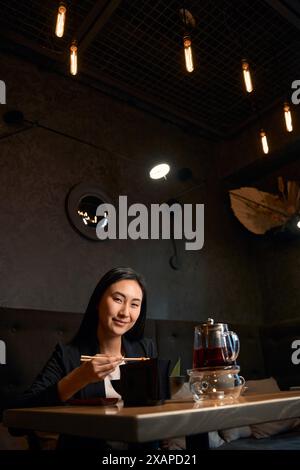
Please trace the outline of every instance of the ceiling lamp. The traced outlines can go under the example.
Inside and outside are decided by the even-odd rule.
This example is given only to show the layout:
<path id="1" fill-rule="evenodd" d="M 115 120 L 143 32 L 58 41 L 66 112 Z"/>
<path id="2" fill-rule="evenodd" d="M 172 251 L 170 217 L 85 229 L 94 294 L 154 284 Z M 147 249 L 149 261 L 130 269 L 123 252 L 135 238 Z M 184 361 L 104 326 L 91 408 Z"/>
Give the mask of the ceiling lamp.
<path id="1" fill-rule="evenodd" d="M 184 48 L 184 52 L 185 64 L 186 70 L 190 73 L 194 71 L 193 57 L 192 48 L 192 41 L 191 37 L 190 30 L 195 27 L 195 21 L 191 13 L 186 9 L 184 8 L 180 10 L 180 12 L 184 26 L 183 42 Z"/>
<path id="2" fill-rule="evenodd" d="M 185 35 L 183 39 L 184 48 L 185 62 L 186 70 L 189 72 L 193 72 L 194 68 L 193 62 L 192 47 L 192 43 L 191 38 L 189 35 Z"/>
<path id="3" fill-rule="evenodd" d="M 293 130 L 292 118 L 289 104 L 286 102 L 285 101 L 283 109 L 284 111 L 284 115 L 286 127 L 286 129 L 288 132 L 292 132 Z"/>
<path id="4" fill-rule="evenodd" d="M 61 1 L 58 8 L 57 15 L 56 26 L 55 33 L 57 37 L 62 37 L 64 33 L 65 24 L 66 18 L 66 13 L 67 9 L 65 4 L 62 2 Z"/>
<path id="5" fill-rule="evenodd" d="M 76 75 L 78 70 L 77 61 L 77 55 L 78 49 L 76 41 L 73 41 L 70 47 L 70 72 L 72 75 Z"/>
<path id="6" fill-rule="evenodd" d="M 269 148 L 266 134 L 264 130 L 262 129 L 260 132 L 261 141 L 262 147 L 264 153 L 267 154 L 269 153 Z"/>
<path id="7" fill-rule="evenodd" d="M 242 68 L 245 86 L 247 92 L 250 93 L 253 91 L 253 86 L 250 71 L 249 64 L 246 59 L 242 59 Z"/>
<path id="8" fill-rule="evenodd" d="M 165 178 L 166 180 L 166 175 L 168 174 L 170 170 L 170 166 L 168 164 L 164 163 L 154 166 L 149 173 L 151 178 L 154 179 L 158 179 Z"/>

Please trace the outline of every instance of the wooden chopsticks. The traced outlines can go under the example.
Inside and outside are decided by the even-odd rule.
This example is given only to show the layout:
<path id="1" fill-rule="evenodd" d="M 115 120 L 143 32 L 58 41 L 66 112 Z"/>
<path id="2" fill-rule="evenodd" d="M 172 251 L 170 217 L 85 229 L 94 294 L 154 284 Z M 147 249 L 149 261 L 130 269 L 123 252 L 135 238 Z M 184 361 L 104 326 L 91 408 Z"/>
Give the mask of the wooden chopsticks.
<path id="1" fill-rule="evenodd" d="M 123 357 L 123 361 L 127 362 L 128 361 L 143 361 L 150 360 L 150 358 L 146 357 L 139 357 L 133 358 Z M 81 355 L 80 361 L 82 362 L 86 362 L 91 360 L 98 357 L 96 356 Z"/>

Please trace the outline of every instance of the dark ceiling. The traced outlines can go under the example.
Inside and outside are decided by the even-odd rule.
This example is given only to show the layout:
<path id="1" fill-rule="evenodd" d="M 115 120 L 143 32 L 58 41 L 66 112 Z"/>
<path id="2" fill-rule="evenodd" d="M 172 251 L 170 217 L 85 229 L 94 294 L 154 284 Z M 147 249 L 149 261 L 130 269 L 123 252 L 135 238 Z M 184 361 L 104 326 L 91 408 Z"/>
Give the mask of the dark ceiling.
<path id="1" fill-rule="evenodd" d="M 79 40 L 79 75 L 70 79 L 84 81 L 115 95 L 164 118 L 190 128 L 209 138 L 219 139 L 232 136 L 275 105 L 286 96 L 290 96 L 292 81 L 300 78 L 300 2 L 289 0 L 174 0 L 88 0 L 68 1 L 69 13 L 65 36 L 60 40 L 53 35 L 58 2 L 49 0 L 6 1 L 0 0 L 1 14 L 0 21 L 1 47 L 12 52 L 21 53 L 36 62 L 43 61 L 49 69 L 68 74 L 68 47 L 73 37 Z M 196 26 L 192 32 L 195 71 L 190 74 L 185 71 L 182 46 L 183 25 L 179 12 L 184 3 L 196 20 Z M 241 58 L 246 56 L 252 68 L 255 92 L 251 98 L 244 91 L 241 74 Z"/>

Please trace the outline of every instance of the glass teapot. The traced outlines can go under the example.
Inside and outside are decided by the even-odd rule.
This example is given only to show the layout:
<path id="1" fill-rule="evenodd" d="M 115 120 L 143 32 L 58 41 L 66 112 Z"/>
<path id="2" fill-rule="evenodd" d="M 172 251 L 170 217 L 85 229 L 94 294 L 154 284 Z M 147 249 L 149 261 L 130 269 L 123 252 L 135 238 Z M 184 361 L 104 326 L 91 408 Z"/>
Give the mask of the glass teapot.
<path id="1" fill-rule="evenodd" d="M 234 332 L 229 330 L 227 324 L 223 323 L 215 323 L 211 317 L 205 322 L 200 324 L 195 327 L 194 338 L 193 363 L 193 368 L 198 368 L 223 367 L 232 364 L 238 357 L 240 346 L 238 335 Z"/>

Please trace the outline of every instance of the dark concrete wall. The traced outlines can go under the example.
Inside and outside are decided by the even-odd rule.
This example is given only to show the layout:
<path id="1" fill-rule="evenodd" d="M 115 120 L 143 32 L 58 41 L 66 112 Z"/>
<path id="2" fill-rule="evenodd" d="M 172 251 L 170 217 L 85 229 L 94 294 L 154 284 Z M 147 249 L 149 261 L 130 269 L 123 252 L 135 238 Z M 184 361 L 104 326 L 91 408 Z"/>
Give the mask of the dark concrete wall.
<path id="1" fill-rule="evenodd" d="M 240 224 L 240 228 L 249 239 L 249 248 L 253 261 L 256 266 L 256 276 L 262 300 L 263 319 L 264 323 L 275 323 L 281 321 L 300 319 L 300 235 L 293 237 L 287 232 L 279 235 L 258 235 L 252 234 Z M 224 143 L 220 151 L 218 168 L 222 176 L 234 173 L 237 169 L 258 159 L 272 158 L 272 151 L 285 153 L 287 145 L 299 145 L 295 143 L 300 135 L 300 105 L 292 107 L 294 130 L 292 134 L 285 132 L 281 105 L 270 113 L 263 119 L 268 125 L 268 133 L 271 152 L 268 156 L 262 155 L 256 126 L 251 126 L 238 137 L 229 142 Z M 300 159 L 288 164 L 283 163 L 281 167 L 255 179 L 248 185 L 275 194 L 279 194 L 277 182 L 277 176 L 283 176 L 285 181 L 294 180 L 300 185 Z"/>
<path id="2" fill-rule="evenodd" d="M 92 290 L 101 275 L 115 265 L 129 265 L 142 272 L 148 281 L 149 293 L 149 316 L 156 318 L 203 320 L 210 316 L 223 321 L 244 323 L 261 321 L 261 298 L 252 256 L 249 236 L 243 232 L 230 212 L 227 199 L 219 185 L 215 160 L 219 150 L 215 144 L 203 140 L 159 119 L 68 78 L 47 72 L 18 58 L 2 56 L 1 79 L 7 82 L 7 105 L 0 110 L 15 108 L 22 110 L 26 118 L 93 143 L 104 149 L 98 150 L 48 131 L 37 128 L 1 140 L 0 165 L 1 262 L 0 267 L 0 305 L 4 306 L 80 312 L 84 310 Z M 128 195 L 130 201 L 147 203 L 162 202 L 189 189 L 203 178 L 206 184 L 185 193 L 180 199 L 183 203 L 205 203 L 205 247 L 200 251 L 185 251 L 182 243 L 178 244 L 181 270 L 173 271 L 168 263 L 173 249 L 170 241 L 150 241 L 112 240 L 104 242 L 93 242 L 79 236 L 69 224 L 65 211 L 65 197 L 75 183 L 88 182 L 95 184 L 117 204 L 119 194 Z M 173 171 L 166 181 L 150 181 L 146 170 L 157 157 L 171 162 Z M 195 181 L 179 182 L 175 176 L 175 170 L 184 167 L 191 167 Z M 0 130 L 1 135 L 15 129 L 9 129 L 3 124 Z"/>
<path id="3" fill-rule="evenodd" d="M 270 323 L 288 320 L 295 320 L 300 318 L 300 294 L 299 290 L 300 280 L 300 233 L 295 235 L 287 231 L 263 237 L 253 241 L 258 268 L 259 281 L 263 299 L 264 323 Z M 285 181 L 292 180 L 297 181 L 300 187 L 300 161 L 297 161 L 269 174 L 269 175 L 258 182 L 261 187 L 271 188 L 273 183 L 273 191 L 276 191 L 275 184 L 278 176 L 283 176 Z"/>

